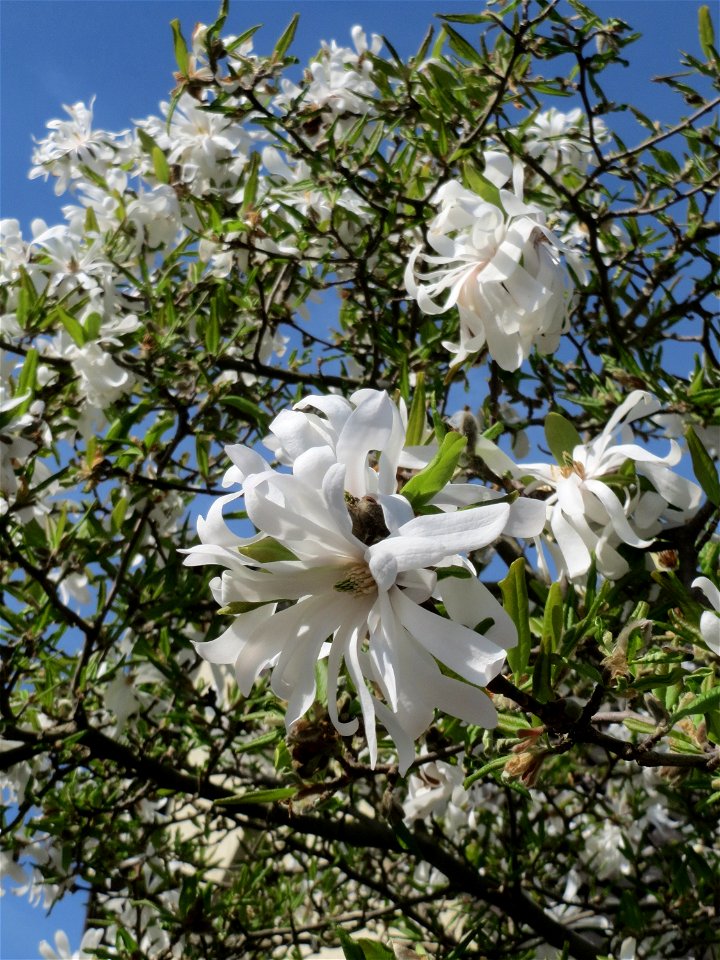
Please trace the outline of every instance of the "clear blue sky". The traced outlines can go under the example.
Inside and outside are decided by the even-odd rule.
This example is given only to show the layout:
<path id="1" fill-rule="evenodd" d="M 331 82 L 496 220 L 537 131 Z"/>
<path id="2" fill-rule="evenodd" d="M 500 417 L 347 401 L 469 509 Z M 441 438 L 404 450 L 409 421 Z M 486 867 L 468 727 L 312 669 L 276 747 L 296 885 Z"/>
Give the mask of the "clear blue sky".
<path id="1" fill-rule="evenodd" d="M 51 184 L 27 180 L 33 137 L 43 137 L 47 120 L 63 115 L 61 106 L 96 96 L 95 125 L 108 130 L 124 130 L 132 121 L 157 112 L 172 86 L 173 59 L 169 21 L 178 16 L 188 38 L 196 21 L 213 22 L 219 4 L 212 0 L 0 0 L 0 97 L 2 136 L 0 143 L 0 216 L 20 219 L 27 236 L 32 218 L 61 222 L 60 207 L 69 197 L 55 198 Z M 401 0 L 346 2 L 342 0 L 233 0 L 225 32 L 238 34 L 259 21 L 266 26 L 254 39 L 257 52 L 268 52 L 296 10 L 302 15 L 293 51 L 303 61 L 316 51 L 322 38 L 350 44 L 350 28 L 358 22 L 369 32 L 386 33 L 402 56 L 415 52 L 435 12 L 478 11 L 484 3 L 461 2 L 446 4 Z M 645 113 L 669 122 L 683 107 L 650 77 L 677 69 L 680 49 L 699 54 L 696 0 L 586 0 L 602 14 L 624 18 L 645 35 L 633 54 L 631 66 L 608 75 L 608 95 L 618 100 L 630 100 Z M 66 897 L 49 919 L 40 910 L 9 894 L 0 900 L 0 960 L 38 960 L 37 944 L 44 938 L 52 942 L 55 929 L 64 927 L 75 950 L 79 946 L 83 922 L 81 904 Z M 621 132 L 632 143 L 637 137 L 627 125 Z"/>

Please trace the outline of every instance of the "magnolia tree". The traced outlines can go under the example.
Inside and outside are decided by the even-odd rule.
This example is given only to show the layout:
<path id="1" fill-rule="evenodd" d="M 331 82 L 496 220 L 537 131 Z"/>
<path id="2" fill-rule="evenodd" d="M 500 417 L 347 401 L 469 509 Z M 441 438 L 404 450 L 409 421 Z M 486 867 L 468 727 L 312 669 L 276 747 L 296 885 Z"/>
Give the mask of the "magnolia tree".
<path id="1" fill-rule="evenodd" d="M 5 889 L 48 908 L 69 893 L 87 901 L 87 929 L 77 953 L 60 930 L 42 957 L 233 958 L 346 957 L 717 958 L 718 803 L 720 799 L 720 539 L 718 328 L 711 309 L 717 282 L 717 53 L 708 8 L 699 10 L 700 51 L 661 81 L 677 100 L 677 122 L 667 127 L 603 94 L 603 72 L 633 56 L 631 27 L 580 5 L 512 0 L 478 13 L 440 17 L 415 55 L 402 60 L 388 40 L 352 29 L 352 47 L 329 41 L 301 70 L 291 52 L 295 19 L 273 47 L 255 29 L 230 35 L 227 9 L 186 39 L 173 22 L 177 85 L 159 113 L 118 134 L 94 128 L 91 103 L 70 105 L 36 145 L 31 173 L 67 197 L 62 225 L 3 223 L 1 342 L 2 786 Z"/>

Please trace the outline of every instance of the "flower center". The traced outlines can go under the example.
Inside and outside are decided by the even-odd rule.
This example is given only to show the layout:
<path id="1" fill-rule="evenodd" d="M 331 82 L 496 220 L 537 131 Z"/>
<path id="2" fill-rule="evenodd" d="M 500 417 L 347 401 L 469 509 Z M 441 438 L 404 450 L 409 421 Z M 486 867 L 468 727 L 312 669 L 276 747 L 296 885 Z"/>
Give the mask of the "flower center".
<path id="1" fill-rule="evenodd" d="M 361 562 L 348 568 L 345 577 L 334 584 L 334 589 L 340 592 L 349 593 L 356 597 L 365 596 L 377 590 L 377 585 L 366 563 Z"/>

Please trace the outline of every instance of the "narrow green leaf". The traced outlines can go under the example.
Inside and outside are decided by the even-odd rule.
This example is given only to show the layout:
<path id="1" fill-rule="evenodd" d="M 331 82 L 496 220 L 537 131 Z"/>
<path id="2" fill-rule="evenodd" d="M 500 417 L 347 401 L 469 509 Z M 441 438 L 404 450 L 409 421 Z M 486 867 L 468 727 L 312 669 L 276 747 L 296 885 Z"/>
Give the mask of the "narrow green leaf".
<path id="1" fill-rule="evenodd" d="M 716 506 L 720 506 L 720 481 L 715 464 L 695 432 L 692 426 L 687 426 L 685 436 L 691 456 L 694 472 L 699 484 L 710 502 Z"/>
<path id="2" fill-rule="evenodd" d="M 463 785 L 466 790 L 475 782 L 483 777 L 487 774 L 503 768 L 507 762 L 508 758 L 506 755 L 501 757 L 497 757 L 485 764 L 478 770 L 474 772 L 466 778 Z"/>
<path id="3" fill-rule="evenodd" d="M 32 395 L 36 382 L 36 374 L 38 362 L 38 351 L 34 348 L 29 348 L 25 357 L 18 381 L 16 395 L 18 396 L 28 393 Z M 26 405 L 22 403 L 19 408 L 22 412 L 26 412 L 22 408 Z M 26 402 L 28 406 L 32 398 L 30 395 Z"/>
<path id="4" fill-rule="evenodd" d="M 296 794 L 299 788 L 298 786 L 272 788 L 255 791 L 249 791 L 243 794 L 231 796 L 215 801 L 216 805 L 231 806 L 253 803 L 263 804 L 264 803 L 271 803 L 291 798 Z"/>
<path id="5" fill-rule="evenodd" d="M 574 425 L 560 413 L 550 412 L 546 417 L 544 427 L 546 440 L 549 448 L 559 465 L 564 466 L 571 464 L 573 451 L 576 446 L 581 444 L 582 440 Z"/>
<path id="6" fill-rule="evenodd" d="M 299 14 L 295 14 L 287 27 L 277 42 L 273 51 L 273 59 L 278 60 L 284 57 L 294 38 L 299 18 Z"/>
<path id="7" fill-rule="evenodd" d="M 483 66 L 484 62 L 479 52 L 456 30 L 446 20 L 443 24 L 443 28 L 447 34 L 450 45 L 452 49 L 460 59 Z"/>
<path id="8" fill-rule="evenodd" d="M 243 193 L 243 212 L 246 212 L 254 208 L 257 195 L 258 184 L 260 163 L 260 155 L 255 151 L 251 156 L 246 180 Z"/>
<path id="9" fill-rule="evenodd" d="M 170 184 L 170 169 L 164 153 L 160 147 L 156 146 L 152 148 L 151 154 L 155 175 L 160 184 Z"/>
<path id="10" fill-rule="evenodd" d="M 128 505 L 128 499 L 122 496 L 115 505 L 111 513 L 111 530 L 113 534 L 118 533 L 121 527 L 127 511 Z"/>
<path id="11" fill-rule="evenodd" d="M 245 743 L 235 741 L 233 747 L 234 753 L 252 753 L 257 752 L 268 746 L 272 745 L 278 741 L 282 736 L 282 728 L 278 727 L 260 735 L 252 740 Z"/>
<path id="12" fill-rule="evenodd" d="M 542 646 L 549 654 L 558 651 L 562 635 L 563 623 L 563 601 L 562 590 L 559 583 L 555 582 L 551 585 L 545 607 L 543 622 Z"/>
<path id="13" fill-rule="evenodd" d="M 182 33 L 179 20 L 174 18 L 170 23 L 173 34 L 173 39 L 175 58 L 179 71 L 183 76 L 187 76 L 189 71 L 189 61 L 187 45 Z"/>
<path id="14" fill-rule="evenodd" d="M 518 558 L 509 567 L 507 576 L 499 584 L 502 594 L 503 606 L 515 625 L 518 633 L 518 642 L 516 646 L 508 650 L 507 659 L 516 681 L 526 673 L 529 661 L 532 643 L 529 620 L 529 608 L 524 558 Z"/>
<path id="15" fill-rule="evenodd" d="M 265 412 L 256 404 L 252 401 L 246 398 L 237 396 L 228 396 L 221 399 L 220 403 L 231 407 L 237 410 L 244 415 L 245 420 L 256 424 L 265 429 L 268 418 Z"/>
<path id="16" fill-rule="evenodd" d="M 416 383 L 408 418 L 406 434 L 406 446 L 422 445 L 426 422 L 426 398 L 423 372 L 419 372 L 416 376 Z"/>
<path id="17" fill-rule="evenodd" d="M 440 448 L 435 456 L 425 468 L 409 480 L 402 489 L 402 495 L 407 498 L 416 511 L 427 503 L 452 479 L 461 455 L 467 445 L 467 438 L 454 431 L 449 431 L 444 437 Z"/>
<path id="18" fill-rule="evenodd" d="M 137 126 L 136 132 L 142 148 L 146 154 L 151 155 L 154 148 L 158 148 L 158 145 L 155 139 L 143 129 Z"/>
<path id="19" fill-rule="evenodd" d="M 716 54 L 714 28 L 708 5 L 703 5 L 698 10 L 698 20 L 699 38 L 701 49 L 708 60 L 713 60 Z"/>
<path id="20" fill-rule="evenodd" d="M 439 14 L 437 15 L 440 20 L 447 22 L 457 22 L 467 24 L 476 24 L 485 22 L 494 18 L 489 14 L 483 13 L 481 14 Z"/>
<path id="21" fill-rule="evenodd" d="M 62 307 L 58 306 L 55 309 L 55 314 L 78 347 L 82 347 L 86 341 L 85 331 L 79 321 Z"/>
<path id="22" fill-rule="evenodd" d="M 470 160 L 462 165 L 462 177 L 466 186 L 487 202 L 492 204 L 498 207 L 502 207 L 500 199 L 499 189 L 481 174 Z"/>
<path id="23" fill-rule="evenodd" d="M 336 932 L 342 948 L 345 960 L 365 960 L 365 956 L 363 951 L 359 944 L 355 943 L 346 932 L 339 928 Z"/>
<path id="24" fill-rule="evenodd" d="M 89 314 L 84 323 L 84 327 L 87 340 L 96 340 L 100 333 L 102 325 L 102 316 L 97 312 L 93 312 Z"/>
<path id="25" fill-rule="evenodd" d="M 218 315 L 217 299 L 212 299 L 210 307 L 210 314 L 207 321 L 204 333 L 204 337 L 205 345 L 209 355 L 214 356 L 218 353 L 220 341 L 220 325 Z"/>
<path id="26" fill-rule="evenodd" d="M 720 685 L 711 691 L 696 697 L 694 701 L 672 714 L 668 722 L 671 726 L 684 718 L 689 716 L 700 715 L 714 711 L 720 708 Z"/>
<path id="27" fill-rule="evenodd" d="M 196 438 L 195 448 L 198 470 L 203 478 L 207 478 L 209 474 L 209 444 L 208 439 L 199 435 Z"/>
<path id="28" fill-rule="evenodd" d="M 226 49 L 228 53 L 232 53 L 254 36 L 255 33 L 261 28 L 262 24 L 257 24 L 245 31 L 234 39 L 231 43 L 227 45 Z"/>

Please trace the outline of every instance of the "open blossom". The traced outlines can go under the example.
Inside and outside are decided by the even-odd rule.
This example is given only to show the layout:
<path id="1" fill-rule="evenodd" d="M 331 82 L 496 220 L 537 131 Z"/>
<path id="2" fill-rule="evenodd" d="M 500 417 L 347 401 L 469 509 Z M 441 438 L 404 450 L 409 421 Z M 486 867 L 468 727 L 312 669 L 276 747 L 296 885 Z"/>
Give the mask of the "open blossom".
<path id="1" fill-rule="evenodd" d="M 42 176 L 46 181 L 49 175 L 56 177 L 55 193 L 61 195 L 72 182 L 85 176 L 81 167 L 86 167 L 101 176 L 115 160 L 118 153 L 122 155 L 127 148 L 126 131 L 116 134 L 100 130 L 93 130 L 93 99 L 87 107 L 82 101 L 63 108 L 71 119 L 54 119 L 47 123 L 49 134 L 45 139 L 38 142 L 32 156 L 33 166 L 28 176 L 32 179 Z"/>
<path id="2" fill-rule="evenodd" d="M 377 96 L 377 88 L 371 77 L 372 65 L 365 55 L 369 49 L 372 54 L 377 54 L 383 45 L 381 37 L 373 33 L 369 48 L 366 35 L 360 26 L 355 25 L 351 32 L 355 49 L 339 46 L 334 40 L 329 44 L 323 40 L 318 56 L 308 67 L 306 82 L 301 88 L 286 78 L 281 79 L 281 92 L 275 99 L 275 103 L 284 110 L 316 111 L 321 110 L 328 114 L 328 123 L 339 119 L 336 130 L 341 134 L 350 127 L 358 115 L 368 114 L 371 110 L 370 98 Z"/>
<path id="3" fill-rule="evenodd" d="M 328 713 L 341 735 L 353 735 L 359 728 L 358 718 L 342 720 L 337 713 L 338 688 L 345 678 L 357 693 L 372 764 L 377 759 L 376 718 L 386 727 L 398 747 L 401 770 L 406 770 L 414 757 L 413 741 L 431 724 L 435 708 L 483 727 L 495 724 L 495 709 L 482 689 L 501 670 L 506 648 L 517 642 L 513 622 L 485 587 L 473 577 L 442 576 L 442 567 L 461 567 L 467 575 L 474 571 L 458 554 L 486 546 L 505 532 L 523 536 L 539 531 L 545 515 L 534 501 L 486 503 L 471 510 L 456 507 L 483 499 L 483 487 L 447 483 L 431 500 L 438 512 L 416 516 L 409 500 L 398 491 L 398 468 L 423 464 L 413 453 L 404 454 L 405 416 L 382 391 L 361 390 L 349 400 L 333 396 L 306 398 L 295 410 L 282 412 L 272 424 L 273 441 L 280 460 L 293 466 L 291 474 L 273 469 L 258 452 L 240 445 L 226 448 L 233 465 L 226 475 L 224 485 L 242 484 L 241 491 L 220 498 L 197 524 L 201 544 L 189 550 L 186 564 L 222 564 L 227 570 L 210 584 L 219 605 L 240 612 L 220 638 L 195 644 L 199 653 L 212 663 L 233 663 L 239 686 L 246 696 L 263 670 L 270 667 L 272 691 L 288 701 L 286 723 L 289 730 L 311 706 L 316 694 L 315 666 L 318 659 L 327 658 Z M 234 534 L 223 521 L 222 508 L 240 496 L 258 535 L 245 539 Z M 447 618 L 433 611 L 435 602 L 443 602 Z M 438 664 L 446 666 L 455 676 L 444 675 Z M 473 629 L 483 621 L 485 633 Z"/>
<path id="4" fill-rule="evenodd" d="M 39 944 L 39 952 L 45 960 L 85 960 L 95 955 L 94 950 L 102 942 L 103 928 L 88 928 L 84 934 L 80 946 L 77 951 L 72 951 L 68 937 L 63 930 L 58 930 L 54 936 L 55 945 L 54 949 L 45 939 Z"/>
<path id="5" fill-rule="evenodd" d="M 482 197 L 453 180 L 443 185 L 435 196 L 440 211 L 429 225 L 427 237 L 434 254 L 424 253 L 419 245 L 412 252 L 404 275 L 407 291 L 426 315 L 439 315 L 457 305 L 460 317 L 460 345 L 443 344 L 455 354 L 458 363 L 487 344 L 490 355 L 504 370 L 517 370 L 535 345 L 541 353 L 554 353 L 567 324 L 568 308 L 573 282 L 564 262 L 565 258 L 582 277 L 582 267 L 573 253 L 547 228 L 545 215 L 539 207 L 522 201 L 522 167 L 503 154 L 492 151 L 485 153 L 485 179 L 498 191 L 496 200 Z M 418 274 L 418 260 L 433 268 L 426 274 Z M 512 176 L 513 190 L 506 188 Z"/>
<path id="6" fill-rule="evenodd" d="M 682 459 L 679 445 L 671 440 L 669 452 L 664 456 L 656 455 L 637 443 L 630 425 L 633 421 L 651 416 L 661 408 L 659 401 L 647 392 L 638 390 L 631 393 L 617 409 L 601 433 L 590 442 L 576 445 L 568 464 L 528 463 L 517 465 L 487 441 L 480 441 L 480 452 L 497 474 L 509 473 L 524 483 L 524 493 L 534 495 L 546 493 L 547 522 L 545 538 L 536 540 L 541 564 L 544 568 L 543 544 L 548 546 L 559 570 L 572 579 L 581 578 L 587 573 L 594 552 L 598 571 L 609 579 L 617 579 L 629 571 L 628 563 L 617 550 L 622 543 L 637 548 L 648 548 L 663 530 L 680 525 L 693 515 L 701 500 L 701 487 L 671 470 Z M 646 485 L 618 472 L 631 460 L 638 478 L 644 478 Z"/>
<path id="7" fill-rule="evenodd" d="M 553 108 L 536 115 L 532 123 L 525 131 L 525 145 L 529 155 L 538 160 L 545 171 L 552 174 L 562 170 L 569 170 L 582 174 L 586 172 L 594 155 L 593 147 L 590 140 L 586 115 L 579 107 L 566 113 Z M 595 141 L 599 143 L 607 140 L 607 130 L 604 123 L 598 118 L 593 118 L 593 133 Z"/>

